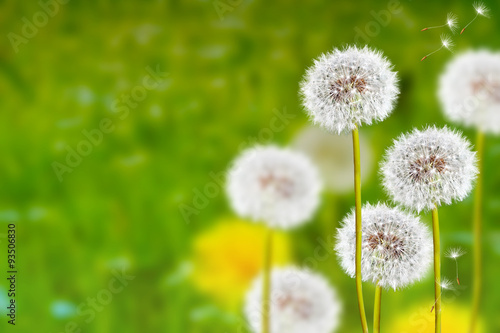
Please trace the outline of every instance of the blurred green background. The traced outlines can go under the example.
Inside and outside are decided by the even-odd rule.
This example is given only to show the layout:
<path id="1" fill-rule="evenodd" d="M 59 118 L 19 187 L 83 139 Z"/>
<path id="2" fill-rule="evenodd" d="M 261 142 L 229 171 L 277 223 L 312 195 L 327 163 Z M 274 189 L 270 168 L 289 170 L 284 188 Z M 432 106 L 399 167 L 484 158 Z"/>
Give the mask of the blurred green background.
<path id="1" fill-rule="evenodd" d="M 382 50 L 399 72 L 401 93 L 396 110 L 386 121 L 360 129 L 372 156 L 371 173 L 363 182 L 363 201 L 375 202 L 388 200 L 380 185 L 377 165 L 386 147 L 401 133 L 428 124 L 446 125 L 436 95 L 437 79 L 452 54 L 444 49 L 420 63 L 421 58 L 440 46 L 439 35 L 447 29 L 420 32 L 421 28 L 445 23 L 446 14 L 451 11 L 458 15 L 461 29 L 475 15 L 471 1 L 261 1 L 257 0 L 113 1 L 44 1 L 49 7 L 35 1 L 1 1 L 0 5 L 1 44 L 0 51 L 0 161 L 0 266 L 5 277 L 7 223 L 17 224 L 17 326 L 6 325 L 7 279 L 0 279 L 1 331 L 36 332 L 220 332 L 247 332 L 240 308 L 244 289 L 260 268 L 260 228 L 236 221 L 222 190 L 185 213 L 212 180 L 211 173 L 221 174 L 241 148 L 254 142 L 287 145 L 309 123 L 298 98 L 298 85 L 305 70 L 320 53 L 357 41 Z M 340 332 L 359 332 L 354 282 L 341 271 L 335 255 L 322 247 L 330 249 L 334 228 L 354 203 L 352 192 L 325 193 L 319 211 L 310 223 L 281 237 L 279 262 L 312 266 L 330 279 L 344 306 Z M 500 332 L 500 275 L 500 228 L 497 217 L 500 212 L 499 138 L 487 137 L 485 164 L 484 235 L 484 295 L 481 314 L 487 332 Z M 444 312 L 465 332 L 467 310 L 471 299 L 472 257 L 471 214 L 472 198 L 440 210 L 443 249 L 460 245 L 469 253 L 459 259 L 462 287 L 444 295 Z M 382 330 L 389 332 L 398 319 L 408 323 L 399 333 L 429 332 L 432 325 L 433 282 L 430 273 L 426 280 L 400 292 L 383 292 Z M 478 18 L 463 35 L 453 35 L 457 51 L 481 47 L 500 49 L 498 14 L 500 7 L 497 1 L 485 1 L 493 17 Z M 67 152 L 80 148 L 87 153 L 58 179 L 53 162 L 66 165 Z M 278 110 L 293 115 L 281 131 L 263 134 Z M 88 148 L 84 132 L 99 129 L 104 118 L 113 128 Z M 108 292 L 116 272 L 126 272 L 130 278 L 119 292 Z M 142 83 L 150 73 L 147 68 L 168 73 L 149 90 Z M 365 301 L 370 322 L 374 287 L 365 283 Z M 443 275 L 454 279 L 455 262 L 443 259 Z M 474 131 L 464 130 L 465 135 L 474 140 Z M 421 217 L 430 224 L 430 213 Z M 137 98 L 125 104 L 131 93 Z"/>

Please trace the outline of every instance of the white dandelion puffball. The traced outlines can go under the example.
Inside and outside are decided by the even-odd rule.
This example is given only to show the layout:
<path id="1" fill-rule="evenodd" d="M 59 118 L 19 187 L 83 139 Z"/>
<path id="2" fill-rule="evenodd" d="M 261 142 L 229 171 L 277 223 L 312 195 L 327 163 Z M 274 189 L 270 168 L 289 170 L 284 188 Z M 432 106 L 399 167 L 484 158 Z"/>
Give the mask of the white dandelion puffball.
<path id="1" fill-rule="evenodd" d="M 387 151 L 381 169 L 384 187 L 394 201 L 419 212 L 426 209 L 432 209 L 443 204 L 450 204 L 454 200 L 461 201 L 471 192 L 477 172 L 475 152 L 471 151 L 471 145 L 460 133 L 446 128 L 429 127 L 423 130 L 415 130 L 408 134 L 401 135 Z"/>
<path id="2" fill-rule="evenodd" d="M 469 51 L 455 57 L 447 66 L 444 72 L 440 77 L 438 95 L 446 117 L 451 121 L 470 127 L 474 127 L 484 132 L 496 134 L 500 134 L 500 53 L 495 53 L 484 50 L 479 51 Z"/>
<path id="3" fill-rule="evenodd" d="M 396 72 L 392 72 L 392 65 L 382 54 L 367 47 L 361 48 L 351 46 L 344 49 L 335 49 L 328 53 L 321 55 L 307 71 L 301 84 L 301 93 L 304 106 L 313 122 L 330 131 L 338 134 L 354 130 L 358 126 L 364 123 L 370 124 L 374 121 L 380 121 L 386 118 L 393 110 L 398 93 Z"/>
<path id="4" fill-rule="evenodd" d="M 363 280 L 377 283 L 385 289 L 393 288 L 394 290 L 403 288 L 419 280 L 426 274 L 431 263 L 433 246 L 431 235 L 426 226 L 416 217 L 397 208 L 391 208 L 381 204 L 373 206 L 368 204 L 362 207 L 362 230 L 361 269 Z M 338 231 L 335 249 L 340 259 L 341 266 L 350 277 L 355 277 L 356 229 L 355 214 L 354 210 L 345 217 Z"/>
<path id="5" fill-rule="evenodd" d="M 306 332 L 323 333 L 331 333 L 339 327 L 341 305 L 336 292 L 322 276 L 312 272 L 292 267 L 275 269 L 271 273 L 270 318 L 270 333 L 302 333 Z M 261 328 L 262 314 L 262 276 L 256 279 L 247 294 L 244 312 L 247 320 L 254 333 L 262 332 Z"/>
<path id="6" fill-rule="evenodd" d="M 304 153 L 312 160 L 319 170 L 326 189 L 334 193 L 343 194 L 353 191 L 354 173 L 352 139 L 350 136 L 346 135 L 333 136 L 324 130 L 320 128 L 312 126 L 307 126 L 296 135 L 292 141 L 291 146 L 295 149 Z M 361 132 L 359 135 L 361 155 L 361 179 L 362 183 L 367 180 L 372 173 L 374 168 L 374 159 L 371 145 Z"/>
<path id="7" fill-rule="evenodd" d="M 235 161 L 228 174 L 227 190 L 232 208 L 243 218 L 249 218 L 257 222 L 264 222 L 273 228 L 288 229 L 299 225 L 311 218 L 319 204 L 321 187 L 318 171 L 306 156 L 298 152 L 273 146 L 258 146 L 243 152 Z"/>

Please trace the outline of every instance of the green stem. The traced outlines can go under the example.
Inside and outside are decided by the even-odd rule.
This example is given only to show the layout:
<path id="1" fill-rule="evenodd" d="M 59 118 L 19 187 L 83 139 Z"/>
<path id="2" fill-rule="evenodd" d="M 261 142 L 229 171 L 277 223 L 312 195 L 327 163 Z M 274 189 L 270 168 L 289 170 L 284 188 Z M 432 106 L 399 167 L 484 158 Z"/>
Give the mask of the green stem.
<path id="1" fill-rule="evenodd" d="M 468 332 L 473 333 L 475 330 L 479 313 L 480 302 L 482 286 L 482 266 L 481 241 L 482 219 L 483 181 L 483 169 L 484 161 L 483 163 L 484 153 L 484 134 L 478 130 L 476 144 L 479 174 L 478 175 L 475 193 L 474 204 L 473 226 L 474 242 L 473 246 L 474 262 L 473 296 L 473 301 L 470 327 Z"/>
<path id="2" fill-rule="evenodd" d="M 272 229 L 268 229 L 265 242 L 264 249 L 264 258 L 263 277 L 262 310 L 262 333 L 270 333 L 270 295 L 271 287 L 270 276 L 272 257 L 273 231 Z"/>
<path id="3" fill-rule="evenodd" d="M 381 286 L 377 283 L 375 292 L 374 313 L 374 317 L 373 332 L 376 333 L 380 333 L 380 325 L 381 305 L 381 300 L 382 290 Z"/>
<path id="4" fill-rule="evenodd" d="M 356 285 L 358 305 L 363 333 L 368 333 L 368 328 L 365 311 L 362 290 L 361 261 L 362 230 L 361 209 L 361 188 L 360 165 L 360 157 L 359 134 L 358 129 L 356 128 L 352 131 L 353 145 L 354 168 L 355 190 L 355 207 L 356 229 L 356 256 L 355 263 L 356 267 L 355 272 Z"/>
<path id="5" fill-rule="evenodd" d="M 432 210 L 433 232 L 434 256 L 434 275 L 435 279 L 434 283 L 435 295 L 435 333 L 440 333 L 441 331 L 441 273 L 440 248 L 440 241 L 439 224 L 438 211 L 437 206 Z"/>

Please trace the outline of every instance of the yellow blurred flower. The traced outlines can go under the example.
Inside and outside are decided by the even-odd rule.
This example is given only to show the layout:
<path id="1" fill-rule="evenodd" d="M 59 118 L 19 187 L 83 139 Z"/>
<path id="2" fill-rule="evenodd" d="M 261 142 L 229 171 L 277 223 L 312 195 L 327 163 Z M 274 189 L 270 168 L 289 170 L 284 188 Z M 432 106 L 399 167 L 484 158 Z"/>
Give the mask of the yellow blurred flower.
<path id="1" fill-rule="evenodd" d="M 388 332 L 399 333 L 435 333 L 434 322 L 435 314 L 430 312 L 432 305 L 427 303 L 422 305 L 413 307 L 411 310 L 397 317 Z M 459 333 L 464 333 L 468 332 L 470 321 L 470 308 L 454 303 L 442 304 L 442 332 Z M 483 333 L 484 331 L 482 323 L 480 321 L 476 333 Z"/>
<path id="2" fill-rule="evenodd" d="M 237 219 L 226 219 L 219 222 L 215 226 L 196 237 L 193 246 L 193 258 L 194 268 L 192 278 L 194 284 L 203 292 L 213 297 L 225 307 L 235 309 L 240 303 L 251 282 L 261 270 L 263 265 L 263 253 L 266 228 L 261 225 Z M 290 261 L 290 247 L 289 240 L 286 234 L 279 232 L 275 232 L 273 243 L 273 265 L 283 265 Z"/>

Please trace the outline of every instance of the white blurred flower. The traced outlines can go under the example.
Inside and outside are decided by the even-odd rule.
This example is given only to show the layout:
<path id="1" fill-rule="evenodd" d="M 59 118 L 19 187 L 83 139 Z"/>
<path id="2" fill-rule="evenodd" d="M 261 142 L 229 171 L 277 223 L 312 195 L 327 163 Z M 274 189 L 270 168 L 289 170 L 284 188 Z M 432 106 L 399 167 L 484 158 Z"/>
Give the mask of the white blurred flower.
<path id="1" fill-rule="evenodd" d="M 449 204 L 454 200 L 462 201 L 472 190 L 474 180 L 477 174 L 476 159 L 475 153 L 471 151 L 470 143 L 458 132 L 445 128 L 430 127 L 421 131 L 416 129 L 411 133 L 401 135 L 387 151 L 381 169 L 384 187 L 394 201 L 419 212 L 425 209 L 433 209 L 436 205 Z"/>
<path id="2" fill-rule="evenodd" d="M 335 49 L 328 53 L 321 55 L 307 71 L 301 84 L 301 93 L 304 105 L 313 122 L 332 132 L 339 134 L 343 132 L 351 131 L 363 123 L 370 124 L 374 121 L 380 121 L 386 118 L 393 110 L 398 93 L 396 72 L 392 72 L 392 64 L 378 51 L 373 50 L 367 47 L 361 48 L 351 46 L 343 49 Z"/>
<path id="3" fill-rule="evenodd" d="M 353 161 L 352 138 L 346 135 L 334 136 L 317 127 L 311 126 L 307 126 L 296 135 L 291 144 L 293 148 L 309 156 L 319 170 L 326 189 L 336 193 L 344 193 L 353 191 L 353 178 L 354 170 Z M 373 155 L 371 145 L 360 132 L 361 168 L 361 182 L 367 180 L 373 171 Z"/>
<path id="4" fill-rule="evenodd" d="M 498 112 L 500 105 L 500 53 L 495 53 L 484 50 L 479 51 L 468 51 L 454 58 L 447 66 L 440 78 L 439 87 L 439 97 L 445 114 L 448 119 L 452 121 L 466 126 L 475 127 L 484 132 L 500 134 L 500 112 Z"/>
<path id="5" fill-rule="evenodd" d="M 339 325 L 341 305 L 336 292 L 322 276 L 312 272 L 291 267 L 280 269 L 273 269 L 271 276 L 272 293 L 270 299 L 270 333 L 302 333 L 306 332 L 323 333 L 330 333 L 335 331 Z M 254 333 L 261 333 L 262 284 L 262 277 L 258 277 L 254 282 L 246 297 L 245 310 L 245 315 Z"/>
<path id="6" fill-rule="evenodd" d="M 305 222 L 311 218 L 319 204 L 321 185 L 317 170 L 307 157 L 301 153 L 273 146 L 258 146 L 243 152 L 235 161 L 228 174 L 227 192 L 233 209 L 242 217 L 266 223 L 273 228 L 289 229 Z"/>
<path id="7" fill-rule="evenodd" d="M 370 281 L 386 289 L 391 288 L 395 289 L 403 288 L 422 278 L 428 270 L 431 263 L 433 246 L 431 234 L 418 218 L 397 208 L 391 208 L 381 204 L 373 206 L 368 204 L 362 208 L 362 276 L 364 281 Z M 356 227 L 354 210 L 344 218 L 337 234 L 337 242 L 335 249 L 339 256 L 341 265 L 348 275 L 355 277 L 355 269 Z"/>

